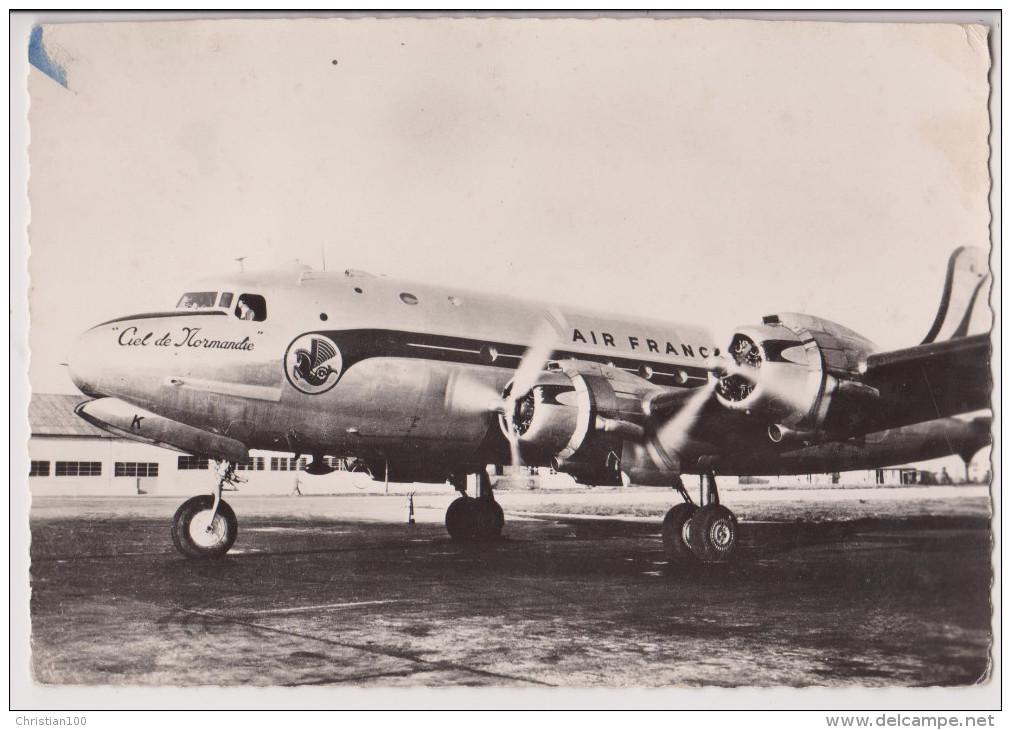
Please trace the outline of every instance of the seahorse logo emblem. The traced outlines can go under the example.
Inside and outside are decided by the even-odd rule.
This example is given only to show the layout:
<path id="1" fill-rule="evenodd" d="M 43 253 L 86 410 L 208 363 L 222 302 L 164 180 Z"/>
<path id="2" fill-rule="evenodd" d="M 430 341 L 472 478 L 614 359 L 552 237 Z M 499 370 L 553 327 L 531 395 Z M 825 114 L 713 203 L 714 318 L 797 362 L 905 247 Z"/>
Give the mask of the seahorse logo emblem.
<path id="1" fill-rule="evenodd" d="M 285 370 L 287 378 L 293 387 L 306 394 L 319 394 L 327 391 L 333 387 L 339 379 L 342 371 L 342 356 L 336 344 L 326 336 L 318 334 L 306 334 L 297 338 L 289 345 L 285 357 Z"/>

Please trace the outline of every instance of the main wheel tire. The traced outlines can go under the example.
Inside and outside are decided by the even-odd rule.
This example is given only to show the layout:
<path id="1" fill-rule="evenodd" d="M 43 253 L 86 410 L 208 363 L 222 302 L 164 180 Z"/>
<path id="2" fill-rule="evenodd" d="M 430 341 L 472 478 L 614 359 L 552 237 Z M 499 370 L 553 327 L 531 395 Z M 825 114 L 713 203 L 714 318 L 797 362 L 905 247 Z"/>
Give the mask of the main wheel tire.
<path id="1" fill-rule="evenodd" d="M 477 522 L 475 514 L 475 499 L 465 496 L 461 496 L 452 502 L 446 511 L 445 523 L 447 531 L 453 540 L 470 541 L 475 539 Z"/>
<path id="2" fill-rule="evenodd" d="M 492 541 L 499 538 L 504 524 L 504 514 L 501 507 L 495 500 L 485 498 L 479 499 L 462 496 L 453 501 L 447 510 L 445 521 L 447 531 L 453 539 L 463 541 Z"/>
<path id="3" fill-rule="evenodd" d="M 476 539 L 483 542 L 488 542 L 496 540 L 500 537 L 504 524 L 504 514 L 500 505 L 494 499 L 482 498 L 475 499 L 473 513 L 476 522 L 475 535 Z"/>
<path id="4" fill-rule="evenodd" d="M 233 510 L 225 501 L 220 501 L 217 512 L 212 522 L 210 516 L 214 501 L 213 495 L 201 495 L 188 500 L 181 505 L 174 515 L 172 529 L 172 538 L 176 548 L 184 555 L 191 558 L 213 559 L 223 557 L 233 545 L 237 536 L 238 522 Z"/>
<path id="5" fill-rule="evenodd" d="M 668 556 L 673 560 L 681 561 L 696 557 L 688 544 L 685 535 L 685 525 L 695 514 L 699 510 L 696 505 L 685 502 L 674 506 L 668 512 L 664 518 L 662 532 L 663 543 Z"/>
<path id="6" fill-rule="evenodd" d="M 737 548 L 737 518 L 730 510 L 721 505 L 714 504 L 701 507 L 687 523 L 684 529 L 687 544 L 695 555 L 704 562 L 718 562 L 728 560 Z"/>

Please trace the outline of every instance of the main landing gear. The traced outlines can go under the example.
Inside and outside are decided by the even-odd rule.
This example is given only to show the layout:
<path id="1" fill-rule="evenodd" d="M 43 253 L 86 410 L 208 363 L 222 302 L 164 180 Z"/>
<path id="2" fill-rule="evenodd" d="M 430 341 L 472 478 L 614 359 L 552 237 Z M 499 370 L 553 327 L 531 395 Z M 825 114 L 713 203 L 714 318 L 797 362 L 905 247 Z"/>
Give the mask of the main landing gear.
<path id="1" fill-rule="evenodd" d="M 706 473 L 700 496 L 700 507 L 692 501 L 679 475 L 674 486 L 685 501 L 673 507 L 665 516 L 662 532 L 664 547 L 673 560 L 682 560 L 692 557 L 705 562 L 719 562 L 728 560 L 736 550 L 738 521 L 734 513 L 720 504 L 714 473 Z"/>
<path id="2" fill-rule="evenodd" d="M 445 521 L 447 531 L 454 540 L 478 542 L 487 542 L 499 539 L 504 523 L 504 515 L 501 506 L 495 501 L 489 477 L 484 470 L 474 475 L 476 483 L 476 497 L 467 497 L 467 475 L 452 475 L 449 481 L 461 495 L 451 503 L 447 511 Z"/>
<path id="3" fill-rule="evenodd" d="M 231 462 L 224 462 L 219 474 L 219 479 L 213 494 L 193 497 L 182 504 L 173 516 L 172 539 L 177 549 L 186 557 L 208 559 L 223 557 L 232 546 L 237 536 L 237 519 L 231 507 L 220 497 L 225 484 L 233 484 L 240 481 Z"/>

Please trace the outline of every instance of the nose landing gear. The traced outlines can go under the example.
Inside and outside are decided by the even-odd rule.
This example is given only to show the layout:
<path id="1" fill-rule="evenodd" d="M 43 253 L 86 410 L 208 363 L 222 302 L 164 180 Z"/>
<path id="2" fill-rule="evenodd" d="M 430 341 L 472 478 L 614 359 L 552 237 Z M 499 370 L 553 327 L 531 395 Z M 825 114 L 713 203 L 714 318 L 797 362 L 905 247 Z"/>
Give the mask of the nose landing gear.
<path id="1" fill-rule="evenodd" d="M 499 538 L 504 524 L 504 514 L 500 505 L 495 501 L 489 477 L 485 471 L 476 473 L 477 489 L 477 498 L 466 496 L 467 480 L 466 475 L 451 475 L 450 483 L 460 492 L 461 496 L 452 502 L 447 511 L 445 521 L 447 531 L 454 540 L 476 542 L 489 542 Z"/>
<path id="2" fill-rule="evenodd" d="M 199 495 L 188 500 L 181 505 L 173 517 L 172 534 L 173 542 L 179 552 L 187 557 L 208 559 L 223 557 L 233 545 L 237 536 L 237 519 L 231 507 L 220 498 L 225 483 L 233 484 L 241 480 L 234 474 L 234 465 L 230 462 L 225 462 L 213 495 Z"/>
<path id="3" fill-rule="evenodd" d="M 738 521 L 735 514 L 719 503 L 719 496 L 714 473 L 706 473 L 701 496 L 702 507 L 694 505 L 679 475 L 676 479 L 675 488 L 685 501 L 673 507 L 665 516 L 662 533 L 664 546 L 669 556 L 674 560 L 682 561 L 689 557 L 693 557 L 703 562 L 721 562 L 729 560 L 736 551 Z"/>

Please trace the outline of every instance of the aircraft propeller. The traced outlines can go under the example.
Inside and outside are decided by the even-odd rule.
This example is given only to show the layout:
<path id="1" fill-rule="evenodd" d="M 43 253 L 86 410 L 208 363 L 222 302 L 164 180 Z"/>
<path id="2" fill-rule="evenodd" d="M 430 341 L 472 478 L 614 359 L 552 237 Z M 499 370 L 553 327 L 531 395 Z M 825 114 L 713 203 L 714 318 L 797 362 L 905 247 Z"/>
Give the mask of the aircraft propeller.
<path id="1" fill-rule="evenodd" d="M 558 341 L 562 318 L 558 312 L 546 312 L 543 320 L 535 331 L 530 343 L 519 364 L 512 381 L 497 403 L 493 404 L 492 410 L 501 414 L 505 420 L 507 437 L 510 443 L 511 460 L 514 468 L 518 469 L 522 464 L 519 445 L 519 435 L 516 430 L 514 420 L 517 409 L 517 403 L 528 395 L 535 385 L 538 377 L 549 361 Z"/>
<path id="2" fill-rule="evenodd" d="M 693 392 L 670 419 L 663 423 L 653 432 L 652 444 L 655 458 L 661 463 L 657 464 L 674 470 L 679 466 L 681 452 L 690 440 L 692 432 L 704 407 L 709 403 L 719 382 L 711 379 L 707 384 Z"/>
<path id="3" fill-rule="evenodd" d="M 447 408 L 470 413 L 488 413 L 497 414 L 503 418 L 506 426 L 505 431 L 510 444 L 512 466 L 517 467 L 522 465 L 519 449 L 519 436 L 514 427 L 517 404 L 527 396 L 534 387 L 540 374 L 548 363 L 559 339 L 562 319 L 558 312 L 546 312 L 543 320 L 535 330 L 529 345 L 521 358 L 514 375 L 505 393 L 496 391 L 488 381 L 465 375 L 458 376 L 447 390 Z"/>
<path id="4" fill-rule="evenodd" d="M 710 374 L 709 383 L 691 393 L 682 392 L 655 399 L 647 407 L 647 415 L 657 419 L 658 423 L 653 432 L 650 449 L 659 465 L 668 468 L 678 468 L 681 454 L 691 439 L 694 430 L 704 409 L 715 397 L 718 390 L 736 386 L 753 387 L 758 381 L 758 366 L 745 358 L 737 359 L 724 353 L 707 358 L 703 366 Z M 672 412 L 668 420 L 660 421 L 666 411 Z"/>
<path id="5" fill-rule="evenodd" d="M 703 411 L 712 400 L 718 397 L 729 404 L 747 399 L 761 382 L 764 401 L 778 402 L 780 407 L 798 413 L 804 413 L 810 405 L 804 389 L 796 387 L 796 382 L 773 377 L 760 378 L 764 358 L 763 353 L 749 337 L 739 335 L 734 337 L 728 352 L 708 358 L 703 367 L 710 373 L 709 383 L 695 392 L 678 392 L 662 394 L 646 404 L 646 412 L 656 423 L 651 441 L 651 452 L 659 465 L 676 469 L 680 460 L 680 455 L 690 440 Z M 671 414 L 667 420 L 662 420 L 666 414 Z"/>

